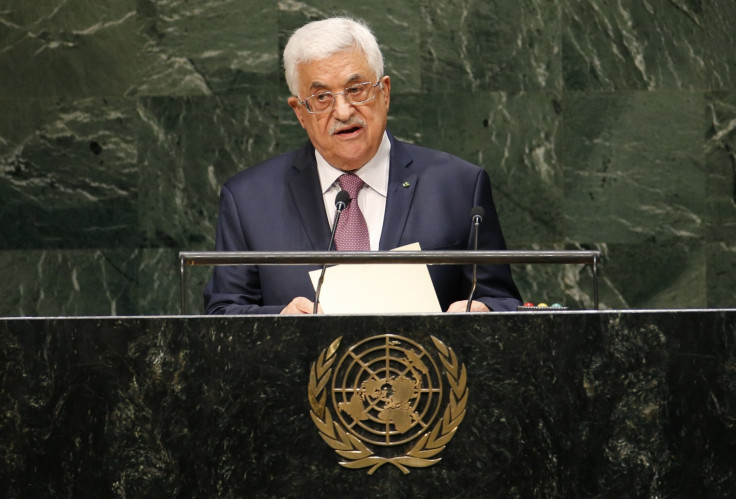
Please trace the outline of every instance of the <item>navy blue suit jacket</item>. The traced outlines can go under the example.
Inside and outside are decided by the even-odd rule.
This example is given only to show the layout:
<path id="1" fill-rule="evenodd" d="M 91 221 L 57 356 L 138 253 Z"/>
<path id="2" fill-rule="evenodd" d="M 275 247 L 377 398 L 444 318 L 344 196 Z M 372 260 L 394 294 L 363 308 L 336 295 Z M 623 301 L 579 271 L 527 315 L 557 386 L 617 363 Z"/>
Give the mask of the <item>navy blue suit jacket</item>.
<path id="1" fill-rule="evenodd" d="M 492 197 L 490 181 L 486 172 L 478 167 L 449 154 L 401 142 L 389 134 L 391 149 L 389 180 L 384 220 L 379 249 L 388 250 L 418 241 L 423 250 L 464 250 L 473 248 L 474 237 L 470 215 L 473 206 L 481 206 L 486 210 L 479 237 L 479 249 L 490 250 L 506 249 Z M 329 243 L 330 229 L 321 191 L 313 146 L 309 143 L 305 147 L 266 161 L 237 174 L 222 187 L 216 241 L 216 251 L 324 251 Z M 315 293 L 307 272 L 319 266 L 238 266 L 216 267 L 204 293 L 206 312 L 212 314 L 279 313 L 294 297 L 303 296 L 313 300 Z M 479 266 L 475 299 L 483 302 L 493 310 L 513 310 L 522 302 L 507 265 Z M 430 274 L 441 306 L 445 311 L 452 302 L 467 299 L 471 286 L 472 266 L 431 265 Z"/>

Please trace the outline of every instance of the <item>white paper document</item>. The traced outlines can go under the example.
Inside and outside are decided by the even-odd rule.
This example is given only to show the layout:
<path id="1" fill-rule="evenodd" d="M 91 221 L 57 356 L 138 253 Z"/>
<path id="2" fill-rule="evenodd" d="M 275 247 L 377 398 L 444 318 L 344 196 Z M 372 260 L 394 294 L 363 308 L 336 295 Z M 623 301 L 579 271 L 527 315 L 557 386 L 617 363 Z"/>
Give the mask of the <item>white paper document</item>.
<path id="1" fill-rule="evenodd" d="M 425 313 L 442 312 L 426 264 L 343 264 L 327 268 L 319 299 L 324 314 L 373 314 L 396 313 Z M 418 242 L 395 249 L 394 251 L 417 251 L 421 249 Z M 309 272 L 313 285 L 316 289 L 321 269 Z"/>

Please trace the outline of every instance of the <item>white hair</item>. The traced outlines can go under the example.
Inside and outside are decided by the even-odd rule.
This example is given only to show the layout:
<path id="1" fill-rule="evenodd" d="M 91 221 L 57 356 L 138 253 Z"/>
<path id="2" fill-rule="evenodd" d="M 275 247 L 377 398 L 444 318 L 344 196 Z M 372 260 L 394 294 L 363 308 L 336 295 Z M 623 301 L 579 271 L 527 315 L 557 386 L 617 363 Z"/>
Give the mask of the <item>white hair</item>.
<path id="1" fill-rule="evenodd" d="M 365 56 L 369 66 L 375 73 L 376 78 L 383 77 L 383 57 L 375 37 L 366 24 L 346 17 L 337 17 L 311 22 L 296 30 L 289 39 L 283 53 L 283 57 L 286 81 L 290 91 L 294 96 L 298 96 L 299 83 L 298 65 L 325 59 L 339 52 L 352 49 L 359 49 Z"/>

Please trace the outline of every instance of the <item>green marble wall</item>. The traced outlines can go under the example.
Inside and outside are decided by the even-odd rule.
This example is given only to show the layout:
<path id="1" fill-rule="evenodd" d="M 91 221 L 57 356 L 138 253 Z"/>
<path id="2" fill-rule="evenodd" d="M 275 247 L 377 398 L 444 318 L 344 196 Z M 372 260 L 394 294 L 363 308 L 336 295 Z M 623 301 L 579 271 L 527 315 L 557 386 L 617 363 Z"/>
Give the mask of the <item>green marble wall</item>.
<path id="1" fill-rule="evenodd" d="M 452 152 L 488 169 L 509 246 L 515 249 L 599 249 L 604 253 L 600 298 L 604 308 L 729 307 L 736 305 L 736 57 L 732 25 L 736 20 L 734 0 L 524 0 L 372 1 L 350 13 L 368 20 L 380 40 L 393 83 L 390 129 L 400 138 Z M 285 102 L 288 92 L 281 73 L 279 54 L 289 33 L 304 22 L 344 12 L 345 2 L 273 0 L 103 0 L 4 0 L 0 12 L 0 280 L 0 315 L 58 315 L 169 314 L 178 312 L 178 251 L 212 249 L 220 184 L 240 169 L 301 144 L 306 138 Z M 591 306 L 591 272 L 582 266 L 518 266 L 513 269 L 525 299 L 563 302 L 574 307 Z M 201 291 L 210 269 L 196 268 L 190 273 L 189 310 L 201 310 Z"/>

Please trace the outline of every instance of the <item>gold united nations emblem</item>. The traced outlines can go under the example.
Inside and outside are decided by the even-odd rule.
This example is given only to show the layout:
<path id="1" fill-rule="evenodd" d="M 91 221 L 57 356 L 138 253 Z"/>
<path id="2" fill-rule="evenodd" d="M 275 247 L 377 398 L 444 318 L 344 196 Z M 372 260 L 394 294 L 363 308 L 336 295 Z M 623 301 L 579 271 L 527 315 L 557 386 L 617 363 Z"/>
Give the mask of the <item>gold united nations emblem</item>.
<path id="1" fill-rule="evenodd" d="M 383 464 L 390 463 L 406 474 L 411 467 L 427 467 L 442 460 L 437 457 L 454 435 L 464 416 L 468 397 L 466 368 L 458 360 L 454 352 L 436 337 L 431 337 L 438 354 L 434 357 L 418 343 L 399 335 L 385 334 L 368 338 L 353 345 L 337 360 L 342 336 L 320 353 L 318 360 L 311 366 L 308 392 L 312 418 L 324 440 L 344 459 L 340 464 L 351 469 L 369 468 L 368 473 L 372 474 Z M 444 377 L 437 363 L 436 358 L 444 369 Z M 378 454 L 373 449 L 377 447 L 382 448 Z M 443 377 L 449 389 L 444 389 Z"/>

